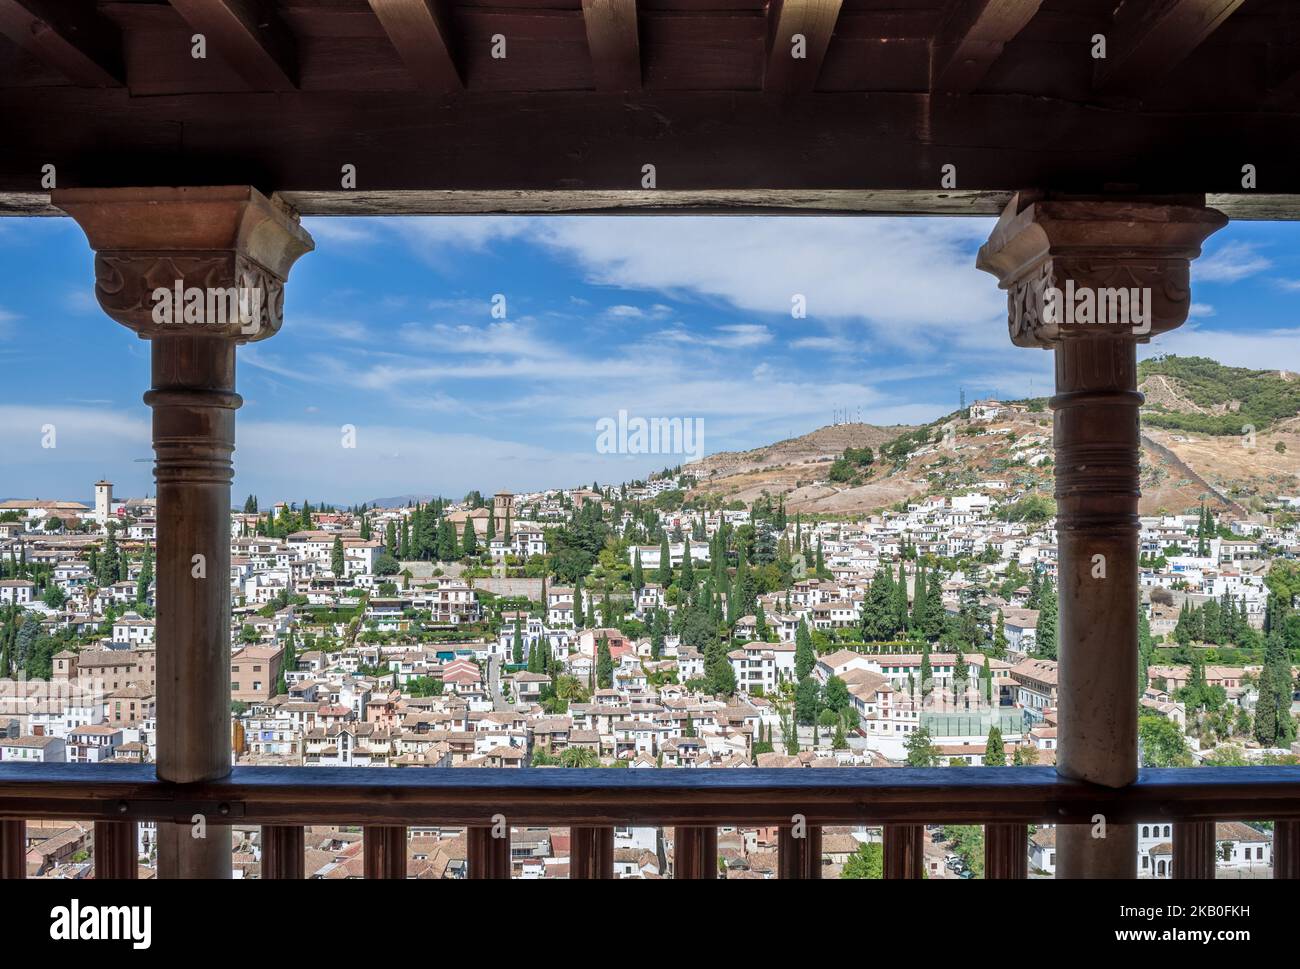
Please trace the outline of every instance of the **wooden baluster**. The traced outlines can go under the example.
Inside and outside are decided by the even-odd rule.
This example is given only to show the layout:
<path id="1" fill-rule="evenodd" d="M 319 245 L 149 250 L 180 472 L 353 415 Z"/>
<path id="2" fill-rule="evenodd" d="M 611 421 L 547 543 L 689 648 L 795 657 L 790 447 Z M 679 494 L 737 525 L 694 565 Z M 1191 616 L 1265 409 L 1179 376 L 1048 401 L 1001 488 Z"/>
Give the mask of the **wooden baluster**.
<path id="1" fill-rule="evenodd" d="M 883 828 L 883 856 L 884 878 L 889 879 L 918 879 L 922 877 L 923 865 L 923 849 L 925 830 L 924 825 L 904 824 L 885 824 Z"/>
<path id="2" fill-rule="evenodd" d="M 364 861 L 365 877 L 369 879 L 406 879 L 406 831 L 405 826 L 373 825 L 364 827 Z"/>
<path id="3" fill-rule="evenodd" d="M 304 831 L 302 826 L 290 825 L 264 825 L 261 829 L 261 872 L 264 879 L 302 880 L 305 876 Z M 362 846 L 368 854 L 371 847 L 367 844 Z"/>
<path id="4" fill-rule="evenodd" d="M 782 879 L 815 879 L 821 877 L 822 859 L 822 828 L 818 826 L 807 826 L 804 837 L 794 838 L 794 829 L 790 826 L 783 826 L 779 829 L 778 856 L 778 877 Z"/>
<path id="5" fill-rule="evenodd" d="M 94 870 L 96 880 L 115 879 L 136 879 L 138 866 L 137 825 L 134 821 L 95 821 L 94 826 Z"/>
<path id="6" fill-rule="evenodd" d="M 1300 821 L 1276 821 L 1274 826 L 1272 851 L 1274 879 L 1300 879 Z"/>
<path id="7" fill-rule="evenodd" d="M 1216 855 L 1215 822 L 1175 822 L 1173 826 L 1173 879 L 1213 879 L 1215 875 Z"/>
<path id="8" fill-rule="evenodd" d="M 511 842 L 508 831 L 505 837 L 494 837 L 492 826 L 476 826 L 467 829 L 468 843 L 468 877 L 472 879 L 509 879 L 511 875 Z"/>
<path id="9" fill-rule="evenodd" d="M 718 878 L 717 848 L 717 827 L 679 826 L 674 828 L 674 879 L 701 879 L 712 880 Z"/>
<path id="10" fill-rule="evenodd" d="M 25 820 L 2 820 L 0 824 L 0 879 L 21 879 L 26 877 L 26 859 Z"/>
<path id="11" fill-rule="evenodd" d="M 1028 838 L 1028 826 L 1023 824 L 985 824 L 985 867 L 984 878 L 989 879 L 1023 879 L 1027 878 Z"/>
<path id="12" fill-rule="evenodd" d="M 614 875 L 614 829 L 610 827 L 575 826 L 570 829 L 571 847 L 570 879 L 612 879 Z"/>

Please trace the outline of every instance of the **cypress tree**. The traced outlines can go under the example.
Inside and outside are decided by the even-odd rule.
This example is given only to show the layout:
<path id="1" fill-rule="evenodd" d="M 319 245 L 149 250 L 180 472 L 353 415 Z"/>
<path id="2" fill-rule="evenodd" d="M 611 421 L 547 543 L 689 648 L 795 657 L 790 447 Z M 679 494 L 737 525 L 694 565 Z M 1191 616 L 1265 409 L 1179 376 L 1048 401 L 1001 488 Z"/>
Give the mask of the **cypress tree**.
<path id="1" fill-rule="evenodd" d="M 1044 582 L 1041 597 L 1041 607 L 1039 613 L 1036 638 L 1036 652 L 1038 656 L 1055 660 L 1058 652 L 1057 629 L 1057 602 L 1055 585 L 1048 577 Z"/>
<path id="2" fill-rule="evenodd" d="M 613 682 L 613 663 L 606 636 L 602 636 L 598 645 L 596 668 L 597 684 L 600 689 L 611 689 Z"/>
<path id="3" fill-rule="evenodd" d="M 796 631 L 795 672 L 797 681 L 802 681 L 811 673 L 815 663 L 815 653 L 812 643 L 811 636 L 805 621 L 802 617 Z"/>
<path id="4" fill-rule="evenodd" d="M 672 582 L 673 575 L 671 561 L 671 553 L 667 534 L 665 532 L 661 543 L 659 564 L 656 574 L 656 579 L 665 590 Z"/>
<path id="5" fill-rule="evenodd" d="M 893 614 L 892 618 L 895 636 L 905 634 L 908 626 L 909 611 L 905 567 L 905 563 L 900 560 L 898 580 L 894 588 L 892 608 Z"/>
<path id="6" fill-rule="evenodd" d="M 153 563 L 154 559 L 151 545 L 146 544 L 142 557 L 141 568 L 137 580 L 136 597 L 137 603 L 144 604 L 148 599 L 148 591 L 153 579 Z"/>
<path id="7" fill-rule="evenodd" d="M 521 619 L 516 615 L 514 632 L 512 653 L 513 663 L 517 665 L 521 664 L 523 660 L 523 643 Z"/>
<path id="8" fill-rule="evenodd" d="M 684 547 L 682 564 L 681 568 L 680 585 L 682 589 L 689 592 L 694 588 L 695 581 L 694 574 L 694 569 L 691 556 L 691 550 L 689 538 L 684 539 Z"/>
<path id="9" fill-rule="evenodd" d="M 575 629 L 582 629 L 585 624 L 585 620 L 583 606 L 583 588 L 582 577 L 580 576 L 575 580 L 574 591 L 574 597 L 573 620 Z"/>
<path id="10" fill-rule="evenodd" d="M 926 627 L 926 613 L 928 588 L 924 561 L 918 561 L 913 584 L 913 597 L 911 619 L 912 628 L 919 633 Z"/>
<path id="11" fill-rule="evenodd" d="M 640 550 L 637 548 L 635 552 L 632 574 L 632 587 L 639 593 L 645 586 L 644 575 Z"/>
<path id="12" fill-rule="evenodd" d="M 990 655 L 1002 659 L 1006 657 L 1008 646 L 1008 641 L 1005 632 L 1005 619 L 1002 609 L 997 609 L 992 649 Z"/>
<path id="13" fill-rule="evenodd" d="M 993 725 L 988 733 L 986 744 L 986 749 L 983 759 L 984 766 L 1006 766 L 1006 759 L 1004 742 L 999 726 Z"/>
<path id="14" fill-rule="evenodd" d="M 929 586 L 927 590 L 927 601 L 925 613 L 928 625 L 924 633 L 925 637 L 932 640 L 937 639 L 943 631 L 947 620 L 942 597 L 942 574 L 937 570 L 929 572 Z"/>

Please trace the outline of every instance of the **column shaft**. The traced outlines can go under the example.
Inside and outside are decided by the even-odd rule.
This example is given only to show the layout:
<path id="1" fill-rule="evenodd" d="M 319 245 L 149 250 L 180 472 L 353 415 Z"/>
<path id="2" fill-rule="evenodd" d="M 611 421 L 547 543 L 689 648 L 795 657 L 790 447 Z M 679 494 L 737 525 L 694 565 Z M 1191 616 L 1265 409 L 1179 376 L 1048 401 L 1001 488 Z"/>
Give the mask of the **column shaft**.
<path id="1" fill-rule="evenodd" d="M 152 340 L 153 388 L 144 399 L 152 407 L 157 489 L 157 773 L 161 780 L 182 783 L 222 778 L 231 771 L 230 728 L 230 502 L 236 407 L 242 402 L 235 392 L 235 343 L 221 338 L 166 335 Z M 159 876 L 229 878 L 231 849 L 229 828 L 208 817 L 206 836 L 195 838 L 195 825 L 159 823 Z"/>
<path id="2" fill-rule="evenodd" d="M 1056 765 L 1061 775 L 1111 787 L 1123 787 L 1137 777 L 1137 627 L 1138 591 L 1139 407 L 1143 398 L 1136 390 L 1136 345 L 1130 340 L 1094 337 L 1063 340 L 1055 349 L 1057 394 L 1052 400 L 1055 442 L 1059 589 L 1059 739 Z M 1136 829 L 1130 825 L 1062 825 L 1058 831 L 1058 876 L 1063 878 L 1134 877 L 1136 870 Z"/>

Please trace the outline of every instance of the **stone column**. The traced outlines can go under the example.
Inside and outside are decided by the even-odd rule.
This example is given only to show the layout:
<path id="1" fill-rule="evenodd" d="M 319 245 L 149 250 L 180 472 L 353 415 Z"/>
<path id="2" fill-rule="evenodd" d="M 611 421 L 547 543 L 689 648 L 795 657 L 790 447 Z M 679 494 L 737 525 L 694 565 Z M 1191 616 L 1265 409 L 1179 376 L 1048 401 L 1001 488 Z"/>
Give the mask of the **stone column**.
<path id="1" fill-rule="evenodd" d="M 243 402 L 235 390 L 236 345 L 273 336 L 282 323 L 283 287 L 292 264 L 314 245 L 293 214 L 248 186 L 187 188 L 71 189 L 52 192 L 52 202 L 79 222 L 95 252 L 96 297 L 106 314 L 152 342 L 152 389 L 143 397 L 152 409 L 157 491 L 157 775 L 160 780 L 181 783 L 218 779 L 230 774 L 230 513 L 235 411 Z M 159 823 L 159 875 L 172 878 L 230 877 L 230 829 L 207 817 L 207 837 L 195 838 L 191 823 Z"/>
<path id="2" fill-rule="evenodd" d="M 1057 770 L 1062 776 L 1115 788 L 1126 786 L 1138 778 L 1137 707 L 1138 516 L 1140 443 L 1138 410 L 1143 399 L 1136 389 L 1136 344 L 1181 325 L 1190 310 L 1189 266 L 1204 240 L 1228 220 L 1205 206 L 1203 197 L 1140 200 L 1057 198 L 1022 192 L 1011 200 L 978 256 L 977 267 L 994 274 L 1008 294 L 1010 336 L 1017 346 L 1055 349 L 1056 394 L 1053 398 L 1059 577 L 1058 659 L 1059 719 Z M 1136 826 L 1130 825 L 1094 825 L 1073 824 L 1058 828 L 1058 877 L 1134 877 L 1136 873 Z"/>

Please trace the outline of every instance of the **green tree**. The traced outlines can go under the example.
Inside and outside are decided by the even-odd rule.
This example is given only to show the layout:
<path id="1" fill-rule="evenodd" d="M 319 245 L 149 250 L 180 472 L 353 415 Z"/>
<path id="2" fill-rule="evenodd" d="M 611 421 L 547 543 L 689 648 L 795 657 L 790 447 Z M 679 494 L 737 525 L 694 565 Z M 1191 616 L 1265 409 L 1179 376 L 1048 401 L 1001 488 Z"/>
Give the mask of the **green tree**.
<path id="1" fill-rule="evenodd" d="M 796 719 L 800 724 L 814 724 L 820 711 L 820 693 L 817 682 L 811 676 L 801 679 L 796 687 L 795 700 Z"/>
<path id="2" fill-rule="evenodd" d="M 474 557 L 477 553 L 477 541 L 475 529 L 472 519 L 467 518 L 465 523 L 463 535 L 462 550 L 463 556 L 467 558 Z"/>
<path id="3" fill-rule="evenodd" d="M 608 643 L 607 637 L 602 636 L 599 642 L 597 653 L 596 670 L 597 684 L 600 689 L 610 689 L 613 685 L 613 662 Z"/>
<path id="4" fill-rule="evenodd" d="M 645 581 L 640 550 L 638 547 L 635 552 L 631 580 L 632 588 L 639 593 L 645 586 Z"/>
<path id="5" fill-rule="evenodd" d="M 796 631 L 795 668 L 796 680 L 802 681 L 810 675 L 816 663 L 816 655 L 812 644 L 811 635 L 803 618 L 801 618 Z"/>
<path id="6" fill-rule="evenodd" d="M 154 556 L 151 546 L 147 542 L 142 554 L 141 567 L 137 578 L 136 595 L 136 602 L 142 605 L 148 602 L 148 592 L 154 577 Z"/>
<path id="7" fill-rule="evenodd" d="M 1193 765 L 1193 759 L 1186 739 L 1176 723 L 1162 716 L 1142 714 L 1139 718 L 1139 741 L 1144 767 L 1185 767 Z"/>
<path id="8" fill-rule="evenodd" d="M 1058 658 L 1057 599 L 1055 584 L 1049 577 L 1044 577 L 1040 600 L 1040 607 L 1037 626 L 1035 651 L 1037 656 L 1054 660 Z"/>
<path id="9" fill-rule="evenodd" d="M 656 574 L 656 579 L 661 586 L 666 589 L 672 582 L 673 575 L 671 561 L 671 553 L 667 534 L 665 533 L 661 542 L 659 563 Z"/>
<path id="10" fill-rule="evenodd" d="M 331 554 L 331 566 L 334 576 L 340 579 L 344 577 L 345 571 L 345 557 L 343 544 L 340 536 L 335 536 L 332 547 Z"/>
<path id="11" fill-rule="evenodd" d="M 928 728 L 922 727 L 910 734 L 905 742 L 906 756 L 906 764 L 910 767 L 940 767 L 941 753 L 938 747 L 934 745 Z"/>
<path id="12" fill-rule="evenodd" d="M 983 765 L 988 766 L 1005 766 L 1007 762 L 1002 734 L 998 725 L 993 725 L 988 733 L 986 744 L 986 750 L 983 757 Z"/>
<path id="13" fill-rule="evenodd" d="M 883 879 L 883 845 L 879 843 L 868 842 L 862 844 L 854 854 L 850 855 L 841 871 L 840 879 Z"/>

